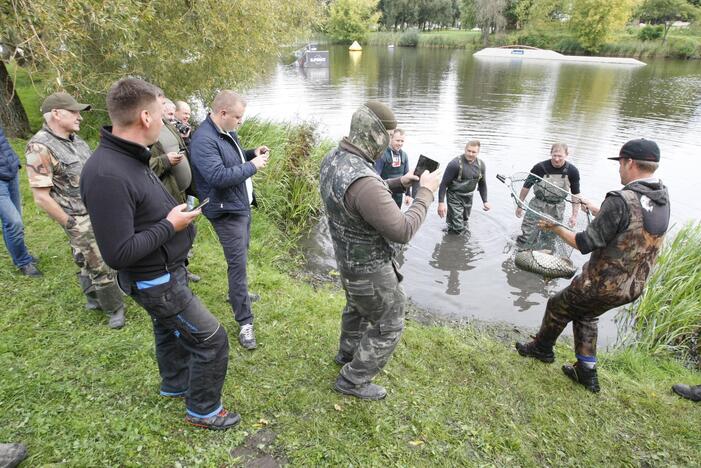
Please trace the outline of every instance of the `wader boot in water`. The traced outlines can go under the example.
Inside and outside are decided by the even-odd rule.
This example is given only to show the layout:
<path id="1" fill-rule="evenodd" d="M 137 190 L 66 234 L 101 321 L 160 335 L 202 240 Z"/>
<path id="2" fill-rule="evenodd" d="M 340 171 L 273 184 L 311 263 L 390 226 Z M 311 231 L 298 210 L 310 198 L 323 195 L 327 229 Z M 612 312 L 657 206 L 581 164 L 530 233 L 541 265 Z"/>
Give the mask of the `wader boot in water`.
<path id="1" fill-rule="evenodd" d="M 79 283 L 83 292 L 86 297 L 87 301 L 85 308 L 88 310 L 97 310 L 101 309 L 99 301 L 92 282 L 88 276 L 78 274 Z"/>
<path id="2" fill-rule="evenodd" d="M 529 203 L 528 207 L 537 212 L 545 214 L 562 223 L 566 206 L 565 199 L 571 188 L 566 167 L 562 174 L 546 174 L 542 177 L 545 182 L 538 181 L 533 185 L 534 197 Z M 525 210 L 524 219 L 521 227 L 522 233 L 517 239 L 517 246 L 523 250 L 547 250 L 554 251 L 557 237 L 554 233 L 542 231 L 537 224 L 540 218 L 528 210 Z M 563 190 L 553 189 L 548 183 Z"/>
<path id="3" fill-rule="evenodd" d="M 465 229 L 465 223 L 468 219 L 472 210 L 473 195 L 481 178 L 482 168 L 482 161 L 478 159 L 474 162 L 479 165 L 478 177 L 464 178 L 464 166 L 468 163 L 463 156 L 459 156 L 460 166 L 458 177 L 449 183 L 446 190 L 447 214 L 446 219 L 449 232 L 461 234 Z"/>
<path id="4" fill-rule="evenodd" d="M 122 292 L 114 282 L 111 286 L 103 288 L 96 289 L 96 294 L 100 304 L 100 308 L 109 316 L 109 320 L 108 324 L 111 329 L 118 329 L 123 327 L 125 323 L 125 311 Z"/>

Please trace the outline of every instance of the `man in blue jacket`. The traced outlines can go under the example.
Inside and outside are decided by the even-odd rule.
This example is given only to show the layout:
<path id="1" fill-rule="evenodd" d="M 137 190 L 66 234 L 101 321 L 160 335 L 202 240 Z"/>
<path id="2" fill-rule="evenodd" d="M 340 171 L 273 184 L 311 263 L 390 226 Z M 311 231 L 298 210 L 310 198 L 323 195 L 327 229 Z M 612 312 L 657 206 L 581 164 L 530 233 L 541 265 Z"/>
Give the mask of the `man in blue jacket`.
<path id="1" fill-rule="evenodd" d="M 35 277 L 43 275 L 36 267 L 34 258 L 30 255 L 24 241 L 24 229 L 22 218 L 21 200 L 18 175 L 20 166 L 19 158 L 10 145 L 1 127 L 0 130 L 0 219 L 2 223 L 2 233 L 5 244 L 13 262 L 24 275 Z"/>
<path id="2" fill-rule="evenodd" d="M 251 178 L 256 172 L 267 164 L 269 149 L 266 145 L 247 150 L 243 149 L 236 132 L 242 122 L 246 106 L 245 100 L 233 91 L 223 90 L 214 99 L 211 112 L 192 137 L 190 149 L 195 186 L 199 199 L 209 198 L 210 202 L 203 207 L 203 212 L 212 224 L 220 240 L 228 266 L 229 299 L 236 321 L 240 325 L 239 342 L 245 349 L 255 349 L 256 345 L 250 296 L 248 292 L 246 266 L 251 224 L 251 205 L 255 202 Z"/>

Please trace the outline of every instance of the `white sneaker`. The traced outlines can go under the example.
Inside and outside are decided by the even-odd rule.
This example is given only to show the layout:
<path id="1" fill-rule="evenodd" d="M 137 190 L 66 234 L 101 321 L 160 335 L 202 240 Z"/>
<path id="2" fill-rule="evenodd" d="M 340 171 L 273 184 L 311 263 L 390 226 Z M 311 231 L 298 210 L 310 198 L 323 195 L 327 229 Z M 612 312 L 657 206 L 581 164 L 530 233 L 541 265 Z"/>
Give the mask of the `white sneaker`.
<path id="1" fill-rule="evenodd" d="M 257 345 L 254 331 L 252 323 L 242 326 L 238 338 L 239 342 L 243 348 L 250 350 L 255 349 Z"/>

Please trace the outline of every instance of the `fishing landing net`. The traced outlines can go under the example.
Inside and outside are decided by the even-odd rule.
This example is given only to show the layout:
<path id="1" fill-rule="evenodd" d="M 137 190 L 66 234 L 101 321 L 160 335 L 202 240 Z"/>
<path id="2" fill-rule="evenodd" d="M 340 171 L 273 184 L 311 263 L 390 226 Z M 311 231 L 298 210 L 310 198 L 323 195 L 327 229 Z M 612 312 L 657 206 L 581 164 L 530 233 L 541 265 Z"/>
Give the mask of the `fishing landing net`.
<path id="1" fill-rule="evenodd" d="M 497 179 L 507 186 L 515 203 L 515 208 L 523 209 L 521 228 L 522 232 L 517 239 L 517 250 L 514 260 L 516 266 L 525 271 L 536 273 L 546 278 L 571 278 L 577 270 L 570 258 L 574 249 L 554 233 L 544 230 L 538 226 L 538 220 L 544 220 L 576 232 L 583 230 L 588 226 L 589 216 L 580 206 L 578 198 L 563 188 L 530 172 L 520 172 L 509 176 L 497 175 Z M 531 186 L 522 202 L 520 196 L 526 182 Z"/>

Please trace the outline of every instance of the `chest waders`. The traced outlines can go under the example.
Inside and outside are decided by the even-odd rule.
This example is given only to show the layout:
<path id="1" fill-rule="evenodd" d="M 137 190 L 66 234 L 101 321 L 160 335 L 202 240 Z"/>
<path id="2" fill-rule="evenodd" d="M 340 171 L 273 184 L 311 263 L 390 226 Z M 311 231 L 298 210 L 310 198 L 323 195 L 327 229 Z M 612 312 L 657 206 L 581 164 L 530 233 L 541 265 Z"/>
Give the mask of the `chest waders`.
<path id="1" fill-rule="evenodd" d="M 402 151 L 399 152 L 399 156 L 400 164 L 394 168 L 393 163 L 393 153 L 389 147 L 383 155 L 384 163 L 382 171 L 380 175 L 383 180 L 391 179 L 403 176 L 405 173 L 405 168 L 407 164 L 407 159 Z M 399 207 L 401 208 L 403 202 L 404 194 L 403 192 L 401 193 L 392 193 L 392 197 Z"/>
<path id="2" fill-rule="evenodd" d="M 449 231 L 457 233 L 463 232 L 465 228 L 464 225 L 470 215 L 472 206 L 473 195 L 482 177 L 482 170 L 483 164 L 481 160 L 476 159 L 474 165 L 469 165 L 462 154 L 459 158 L 460 166 L 458 176 L 448 184 L 446 192 L 447 212 L 447 217 L 446 219 Z M 472 167 L 476 168 L 477 174 L 469 169 Z"/>
<path id="3" fill-rule="evenodd" d="M 566 206 L 565 199 L 571 188 L 566 165 L 562 174 L 550 174 L 546 172 L 542 178 L 544 182 L 538 181 L 532 187 L 534 195 L 528 205 L 533 210 L 547 215 L 562 223 Z M 526 209 L 521 227 L 523 233 L 517 240 L 519 248 L 529 250 L 547 250 L 554 251 L 557 237 L 554 233 L 542 231 L 537 225 L 539 217 Z M 553 189 L 552 186 L 556 187 L 561 190 Z"/>

